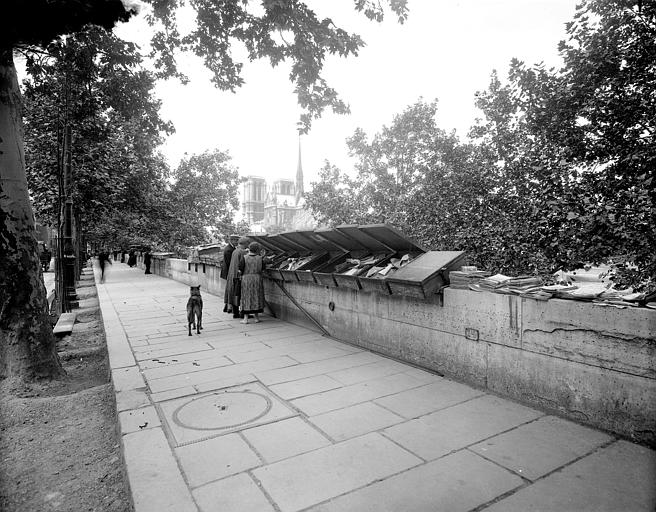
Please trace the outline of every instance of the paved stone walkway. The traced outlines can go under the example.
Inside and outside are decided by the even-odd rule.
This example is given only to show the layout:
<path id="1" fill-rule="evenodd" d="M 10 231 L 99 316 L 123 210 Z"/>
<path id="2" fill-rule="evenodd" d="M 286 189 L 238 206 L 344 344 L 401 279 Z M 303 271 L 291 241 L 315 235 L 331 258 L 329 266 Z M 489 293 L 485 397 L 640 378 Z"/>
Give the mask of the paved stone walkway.
<path id="1" fill-rule="evenodd" d="M 651 450 L 375 354 L 322 336 L 316 332 L 265 316 L 260 324 L 243 325 L 221 311 L 223 300 L 204 292 L 204 331 L 188 337 L 185 315 L 188 286 L 116 262 L 110 269 L 104 285 L 96 281 L 106 331 L 126 466 L 136 512 L 395 511 L 654 511 L 656 504 L 656 452 Z"/>

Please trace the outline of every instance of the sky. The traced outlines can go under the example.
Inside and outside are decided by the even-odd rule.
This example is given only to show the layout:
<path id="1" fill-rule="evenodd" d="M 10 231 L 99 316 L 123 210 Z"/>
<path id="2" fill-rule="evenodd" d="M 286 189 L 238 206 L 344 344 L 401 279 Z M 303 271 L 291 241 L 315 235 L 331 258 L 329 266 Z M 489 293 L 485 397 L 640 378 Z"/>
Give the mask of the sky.
<path id="1" fill-rule="evenodd" d="M 480 114 L 474 106 L 474 94 L 487 88 L 492 70 L 497 70 L 501 79 L 506 76 L 510 60 L 515 57 L 529 64 L 543 62 L 548 66 L 559 66 L 561 62 L 557 52 L 557 43 L 565 37 L 565 24 L 574 16 L 576 0 L 409 0 L 409 18 L 403 25 L 390 13 L 381 24 L 369 20 L 353 8 L 353 0 L 307 0 L 308 5 L 321 17 L 330 17 L 340 27 L 360 35 L 367 44 L 356 57 L 342 58 L 330 56 L 325 63 L 324 76 L 350 106 L 352 114 L 343 116 L 326 112 L 301 139 L 305 189 L 318 179 L 318 173 L 326 159 L 346 172 L 353 168 L 353 160 L 348 157 L 345 140 L 361 127 L 370 137 L 392 123 L 394 116 L 421 98 L 427 101 L 438 100 L 437 125 L 448 131 L 454 130 L 463 139 Z M 177 132 L 168 138 L 162 150 L 173 168 L 183 156 L 217 148 L 228 152 L 242 176 L 260 176 L 270 180 L 295 177 L 298 158 L 298 134 L 296 130 L 300 112 L 288 74 L 289 66 L 271 67 L 267 61 L 245 62 L 243 72 L 246 84 L 235 93 L 220 91 L 211 84 L 208 73 L 199 58 L 184 55 L 178 65 L 192 80 L 186 86 L 173 79 L 159 82 L 155 91 L 162 102 L 162 117 L 174 123 Z M 146 47 L 150 29 L 141 15 L 114 29 L 119 36 Z"/>

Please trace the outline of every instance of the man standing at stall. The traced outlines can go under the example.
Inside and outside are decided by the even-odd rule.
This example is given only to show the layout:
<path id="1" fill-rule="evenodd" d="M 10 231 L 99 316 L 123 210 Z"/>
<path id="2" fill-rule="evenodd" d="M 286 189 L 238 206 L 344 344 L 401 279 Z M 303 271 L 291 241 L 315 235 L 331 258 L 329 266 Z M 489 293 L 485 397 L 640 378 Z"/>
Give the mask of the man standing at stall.
<path id="1" fill-rule="evenodd" d="M 103 248 L 98 255 L 98 261 L 101 272 L 101 277 L 100 282 L 104 284 L 105 278 L 105 269 L 107 264 L 112 264 L 112 261 L 109 252 Z"/>
<path id="2" fill-rule="evenodd" d="M 152 259 L 152 255 L 150 249 L 151 248 L 147 248 L 145 253 L 144 254 L 144 258 L 145 274 L 151 274 L 151 270 L 150 270 Z"/>
<path id="3" fill-rule="evenodd" d="M 239 241 L 239 235 L 234 234 L 230 235 L 228 243 L 223 250 L 223 258 L 220 273 L 220 277 L 224 282 L 224 307 L 223 312 L 232 313 L 232 303 L 228 294 L 228 288 L 227 279 L 229 271 L 232 255 Z"/>
<path id="4" fill-rule="evenodd" d="M 233 251 L 227 276 L 226 289 L 225 295 L 229 301 L 233 316 L 233 318 L 240 318 L 239 310 L 241 290 L 241 278 L 239 269 L 241 261 L 248 251 L 248 247 L 250 243 L 250 238 L 243 237 L 238 240 L 238 245 Z"/>

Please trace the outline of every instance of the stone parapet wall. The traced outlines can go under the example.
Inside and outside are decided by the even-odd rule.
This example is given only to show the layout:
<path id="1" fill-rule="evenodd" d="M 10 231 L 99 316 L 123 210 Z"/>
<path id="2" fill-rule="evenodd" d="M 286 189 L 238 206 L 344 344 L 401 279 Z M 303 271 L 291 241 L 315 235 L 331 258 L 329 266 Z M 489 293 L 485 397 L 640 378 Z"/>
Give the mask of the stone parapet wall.
<path id="1" fill-rule="evenodd" d="M 442 300 L 437 295 L 428 300 L 360 292 L 344 288 L 331 288 L 304 282 L 284 282 L 283 286 L 299 305 L 333 337 L 422 367 L 566 417 L 654 446 L 656 441 L 656 311 L 642 308 L 620 309 L 596 306 L 589 303 L 555 299 L 544 301 L 514 296 L 446 288 Z M 170 260 L 163 275 L 185 283 L 195 278 L 207 292 L 221 294 L 223 289 L 216 266 L 189 270 L 185 260 Z M 267 301 L 277 317 L 318 330 L 316 326 L 273 281 L 267 279 L 265 285 Z"/>

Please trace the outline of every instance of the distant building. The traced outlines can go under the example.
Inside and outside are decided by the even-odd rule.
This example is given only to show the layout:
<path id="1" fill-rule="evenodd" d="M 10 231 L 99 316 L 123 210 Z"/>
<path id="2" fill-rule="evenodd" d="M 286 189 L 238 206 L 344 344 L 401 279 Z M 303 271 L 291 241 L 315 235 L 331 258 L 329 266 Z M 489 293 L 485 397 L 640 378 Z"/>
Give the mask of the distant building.
<path id="1" fill-rule="evenodd" d="M 253 232 L 266 232 L 273 233 L 291 230 L 314 229 L 317 223 L 305 208 L 303 176 L 300 141 L 299 146 L 298 161 L 295 180 L 287 179 L 278 179 L 268 185 L 264 178 L 249 175 L 244 185 L 242 211 L 244 218 L 250 225 Z"/>

